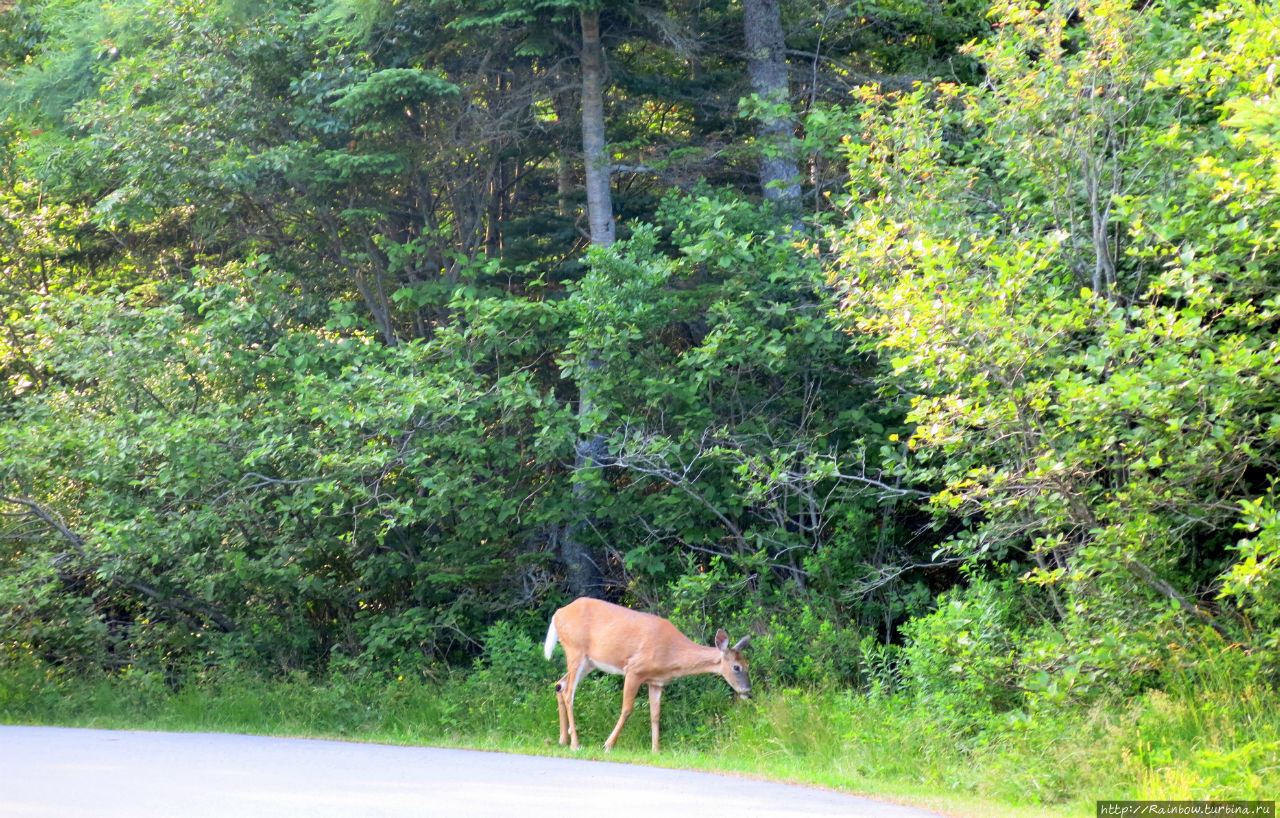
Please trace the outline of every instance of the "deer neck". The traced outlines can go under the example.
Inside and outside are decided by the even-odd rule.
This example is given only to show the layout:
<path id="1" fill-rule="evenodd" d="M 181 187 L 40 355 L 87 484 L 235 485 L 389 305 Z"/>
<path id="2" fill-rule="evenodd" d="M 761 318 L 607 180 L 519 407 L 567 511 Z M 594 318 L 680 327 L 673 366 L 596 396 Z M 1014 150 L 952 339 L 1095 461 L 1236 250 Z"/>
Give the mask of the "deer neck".
<path id="1" fill-rule="evenodd" d="M 718 648 L 700 645 L 689 639 L 686 644 L 682 645 L 680 653 L 680 665 L 682 669 L 681 676 L 706 673 L 715 673 L 719 672 L 722 655 Z"/>

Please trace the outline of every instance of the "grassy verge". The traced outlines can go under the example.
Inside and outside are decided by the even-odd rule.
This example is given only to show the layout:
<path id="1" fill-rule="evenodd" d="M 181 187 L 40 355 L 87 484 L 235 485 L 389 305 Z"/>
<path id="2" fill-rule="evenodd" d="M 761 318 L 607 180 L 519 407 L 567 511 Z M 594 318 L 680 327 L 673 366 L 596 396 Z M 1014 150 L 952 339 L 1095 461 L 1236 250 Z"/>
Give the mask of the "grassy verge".
<path id="1" fill-rule="evenodd" d="M 1096 799 L 1262 799 L 1280 794 L 1280 711 L 1273 690 L 1222 680 L 1189 679 L 1183 691 L 1152 692 L 1116 705 L 1030 714 L 1003 714 L 980 724 L 955 722 L 907 698 L 818 689 L 770 690 L 749 703 L 733 702 L 718 679 L 686 679 L 669 687 L 663 710 L 664 753 L 656 758 L 648 754 L 648 721 L 643 695 L 615 753 L 607 756 L 597 748 L 616 718 L 620 686 L 615 677 L 594 676 L 580 690 L 578 711 L 586 749 L 579 756 L 689 768 L 820 786 L 884 798 L 959 816 L 1092 816 Z M 94 680 L 64 678 L 36 668 L 6 668 L 0 674 L 0 722 L 157 730 L 238 732 L 568 755 L 557 743 L 557 716 L 548 680 L 510 679 L 482 670 L 432 683 L 359 679 L 312 680 L 303 676 L 267 681 L 250 675 L 221 672 L 190 680 L 175 691 L 157 675 L 134 673 Z"/>

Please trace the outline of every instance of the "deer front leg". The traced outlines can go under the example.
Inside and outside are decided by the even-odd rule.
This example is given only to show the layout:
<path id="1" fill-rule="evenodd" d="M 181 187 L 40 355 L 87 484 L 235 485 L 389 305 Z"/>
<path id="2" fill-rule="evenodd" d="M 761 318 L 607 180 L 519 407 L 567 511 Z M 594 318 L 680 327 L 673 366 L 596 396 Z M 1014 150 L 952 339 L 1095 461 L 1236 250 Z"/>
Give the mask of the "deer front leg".
<path id="1" fill-rule="evenodd" d="M 651 733 L 651 749 L 653 753 L 658 753 L 660 748 L 659 739 L 660 706 L 663 690 L 663 686 L 659 684 L 649 683 L 648 688 L 650 707 Z"/>
<path id="2" fill-rule="evenodd" d="M 628 674 L 625 678 L 623 690 L 622 707 L 620 717 L 614 729 L 606 741 L 605 750 L 612 750 L 616 743 L 627 719 L 633 710 L 635 698 L 641 682 L 637 676 Z"/>

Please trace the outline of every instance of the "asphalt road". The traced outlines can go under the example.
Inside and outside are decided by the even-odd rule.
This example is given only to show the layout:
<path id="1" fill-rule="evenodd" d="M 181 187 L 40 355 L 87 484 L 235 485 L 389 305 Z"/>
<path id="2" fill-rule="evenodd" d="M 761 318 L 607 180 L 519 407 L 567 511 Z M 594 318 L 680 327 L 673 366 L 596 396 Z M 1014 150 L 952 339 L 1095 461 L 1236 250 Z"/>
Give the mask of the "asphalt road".
<path id="1" fill-rule="evenodd" d="M 930 813 L 825 791 L 690 772 L 604 762 L 439 749 L 216 734 L 181 734 L 0 726 L 0 816 L 7 818 L 205 818 L 274 818 L 278 816 L 365 818 L 428 816 L 547 818 L 586 815 L 608 818 L 658 818 L 662 816 L 716 816 L 786 818 L 853 816 L 860 818 L 929 818 Z"/>

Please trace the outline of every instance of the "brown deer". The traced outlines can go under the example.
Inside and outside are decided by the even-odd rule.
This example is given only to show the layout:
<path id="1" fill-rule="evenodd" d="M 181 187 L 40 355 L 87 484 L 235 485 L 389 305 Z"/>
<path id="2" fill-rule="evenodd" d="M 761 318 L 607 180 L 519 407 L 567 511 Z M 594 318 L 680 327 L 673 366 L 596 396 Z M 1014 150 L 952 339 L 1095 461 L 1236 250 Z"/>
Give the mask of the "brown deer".
<path id="1" fill-rule="evenodd" d="M 751 637 L 746 635 L 730 648 L 728 635 L 722 630 L 717 631 L 714 647 L 699 645 L 685 636 L 669 620 L 584 596 L 554 612 L 543 649 L 549 660 L 558 641 L 566 653 L 567 674 L 556 683 L 561 745 L 570 743 L 573 750 L 580 749 L 573 708 L 575 691 L 582 678 L 595 669 L 624 676 L 621 716 L 605 744 L 605 750 L 612 750 L 633 708 L 640 684 L 649 686 L 652 751 L 659 752 L 660 701 L 664 685 L 674 678 L 703 673 L 719 673 L 742 698 L 750 698 L 751 686 L 742 652 Z"/>

